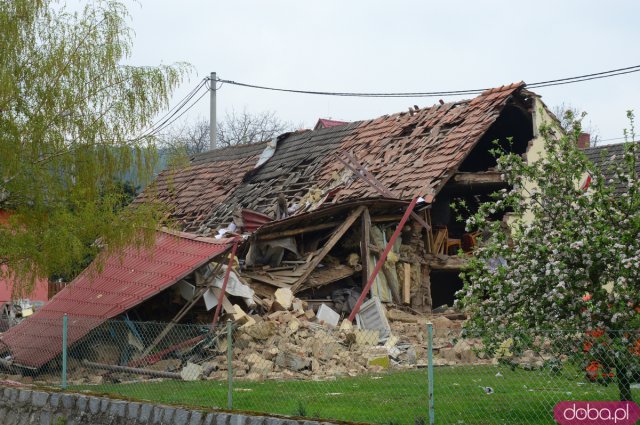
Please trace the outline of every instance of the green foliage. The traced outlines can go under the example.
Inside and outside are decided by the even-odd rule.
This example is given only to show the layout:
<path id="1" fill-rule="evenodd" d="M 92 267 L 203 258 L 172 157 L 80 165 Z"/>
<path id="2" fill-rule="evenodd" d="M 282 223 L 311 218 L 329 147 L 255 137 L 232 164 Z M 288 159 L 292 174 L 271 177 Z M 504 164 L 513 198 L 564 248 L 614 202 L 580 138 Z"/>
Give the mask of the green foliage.
<path id="1" fill-rule="evenodd" d="M 10 222 L 0 227 L 0 263 L 9 265 L 24 290 L 37 278 L 55 275 L 72 275 L 100 248 L 116 250 L 131 242 L 148 243 L 152 231 L 159 223 L 162 213 L 157 206 L 122 209 L 131 199 L 131 190 L 120 179 L 133 169 L 142 182 L 150 179 L 157 156 L 153 138 L 139 135 L 167 104 L 171 93 L 189 69 L 185 64 L 139 67 L 122 64 L 130 54 L 132 30 L 127 26 L 128 14 L 122 2 L 108 0 L 87 2 L 82 12 L 70 13 L 64 7 L 47 0 L 15 0 L 0 3 L 0 49 L 3 53 L 0 70 L 0 209 L 11 214 Z"/>
<path id="2" fill-rule="evenodd" d="M 570 356 L 580 363 L 597 362 L 608 368 L 615 368 L 620 376 L 640 361 L 640 264 L 640 179 L 636 172 L 639 153 L 638 143 L 626 143 L 623 157 L 603 162 L 605 167 L 593 165 L 575 145 L 581 130 L 579 121 L 573 120 L 570 134 L 560 134 L 552 126 L 544 125 L 539 130 L 544 140 L 545 156 L 528 164 L 520 156 L 498 151 L 498 167 L 512 188 L 498 193 L 494 201 L 485 203 L 467 221 L 468 231 L 479 230 L 490 236 L 476 251 L 462 277 L 465 283 L 458 303 L 472 315 L 467 324 L 468 331 L 481 331 L 492 337 L 485 340 L 485 348 L 496 351 L 502 342 L 512 337 L 511 351 L 515 352 L 551 341 L 546 350 Z M 513 219 L 506 232 L 503 222 L 493 219 L 499 214 L 511 211 Z M 630 397 L 628 383 L 621 380 L 621 397 Z M 579 186 L 588 174 L 593 181 L 587 191 Z M 630 112 L 630 141 L 634 136 L 633 116 Z"/>

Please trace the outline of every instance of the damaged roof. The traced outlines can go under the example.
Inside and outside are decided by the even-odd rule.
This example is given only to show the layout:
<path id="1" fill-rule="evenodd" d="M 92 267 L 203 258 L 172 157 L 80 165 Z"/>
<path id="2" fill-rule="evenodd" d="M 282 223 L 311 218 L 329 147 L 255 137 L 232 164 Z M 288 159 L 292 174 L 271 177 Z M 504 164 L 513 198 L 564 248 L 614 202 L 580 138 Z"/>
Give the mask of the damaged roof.
<path id="1" fill-rule="evenodd" d="M 157 231 L 154 246 L 148 249 L 129 247 L 120 254 L 114 254 L 102 259 L 100 272 L 96 273 L 98 265 L 95 261 L 65 288 L 30 318 L 13 327 L 0 336 L 0 343 L 10 351 L 14 363 L 25 367 L 39 368 L 62 352 L 62 318 L 66 312 L 68 319 L 68 344 L 71 345 L 100 324 L 123 313 L 172 285 L 215 257 L 225 252 L 230 244 L 228 239 L 217 240 L 179 232 Z"/>
<path id="2" fill-rule="evenodd" d="M 594 165 L 600 169 L 607 181 L 612 172 L 611 168 L 617 163 L 624 158 L 625 152 L 625 147 L 626 143 L 614 144 L 606 145 L 584 149 L 584 152 L 587 157 Z M 616 193 L 619 194 L 625 193 L 628 189 L 626 185 L 619 183 L 616 189 Z M 636 163 L 636 173 L 640 176 L 640 152 L 639 157 Z"/>
<path id="3" fill-rule="evenodd" d="M 179 168 L 170 168 L 161 172 L 154 181 L 141 195 L 137 197 L 134 203 L 146 202 L 153 199 L 171 207 L 170 213 L 173 220 L 184 230 L 197 228 L 209 215 L 213 206 L 222 204 L 224 201 L 241 182 L 244 175 L 255 167 L 263 151 L 267 148 L 267 143 L 233 146 L 203 153 L 190 158 L 189 165 Z"/>
<path id="4" fill-rule="evenodd" d="M 252 145 L 216 150 L 192 157 L 190 166 L 175 172 L 165 171 L 157 179 L 154 196 L 170 205 L 175 220 L 186 230 L 207 234 L 208 230 L 227 225 L 238 208 L 246 208 L 274 216 L 277 196 L 281 193 L 285 195 L 289 208 L 296 214 L 306 211 L 311 203 L 315 209 L 330 194 L 325 202 L 338 203 L 349 200 L 376 198 L 382 196 L 366 183 L 356 177 L 337 159 L 345 151 L 351 151 L 361 164 L 399 199 L 409 201 L 412 197 L 435 195 L 453 174 L 485 133 L 497 119 L 508 102 L 518 95 L 524 96 L 524 83 L 516 83 L 485 91 L 474 99 L 442 104 L 362 121 L 308 131 L 290 133 L 280 137 L 274 154 L 259 167 L 254 167 L 266 145 Z"/>

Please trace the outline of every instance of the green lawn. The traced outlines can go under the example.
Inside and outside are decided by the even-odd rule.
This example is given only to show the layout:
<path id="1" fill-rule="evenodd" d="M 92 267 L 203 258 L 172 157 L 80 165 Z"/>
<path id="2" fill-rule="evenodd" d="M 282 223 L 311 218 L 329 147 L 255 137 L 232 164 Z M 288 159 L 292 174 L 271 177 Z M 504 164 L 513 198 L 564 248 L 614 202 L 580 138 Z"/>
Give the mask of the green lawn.
<path id="1" fill-rule="evenodd" d="M 461 366 L 435 368 L 434 378 L 435 424 L 553 424 L 552 408 L 560 400 L 617 400 L 617 387 L 613 384 L 606 386 L 587 382 L 575 369 L 566 368 L 559 375 L 544 371 L 513 370 L 504 366 Z M 239 410 L 383 424 L 413 424 L 421 418 L 428 418 L 428 387 L 426 369 L 338 379 L 334 381 L 277 381 L 249 382 L 238 380 L 234 382 L 233 408 Z M 123 397 L 189 406 L 227 408 L 227 383 L 210 381 L 201 382 L 163 381 L 76 387 L 72 389 L 119 395 Z M 492 387 L 494 394 L 486 394 L 483 387 Z M 634 400 L 640 399 L 640 390 L 634 390 Z"/>

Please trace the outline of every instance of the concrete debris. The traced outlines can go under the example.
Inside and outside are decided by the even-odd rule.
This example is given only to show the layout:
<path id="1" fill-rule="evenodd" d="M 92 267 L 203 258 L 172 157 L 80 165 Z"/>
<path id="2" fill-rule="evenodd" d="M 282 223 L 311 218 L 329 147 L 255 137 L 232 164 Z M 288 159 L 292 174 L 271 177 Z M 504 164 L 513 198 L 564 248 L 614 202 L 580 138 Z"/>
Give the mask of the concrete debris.
<path id="1" fill-rule="evenodd" d="M 317 320 L 321 323 L 325 323 L 335 328 L 338 324 L 340 319 L 340 315 L 332 309 L 325 304 L 322 304 L 319 308 L 316 314 Z"/>
<path id="2" fill-rule="evenodd" d="M 236 304 L 237 305 L 233 305 L 234 310 L 233 317 L 234 321 L 239 324 L 243 327 L 249 327 L 255 325 L 256 322 L 254 318 L 246 314 L 240 306 Z"/>
<path id="3" fill-rule="evenodd" d="M 491 363 L 491 359 L 480 359 L 475 353 L 481 346 L 480 341 L 460 339 L 460 323 L 416 315 L 414 321 L 389 321 L 389 333 L 386 339 L 381 340 L 381 331 L 377 329 L 363 329 L 356 326 L 348 330 L 341 330 L 321 319 L 323 313 L 319 311 L 317 317 L 302 314 L 296 317 L 296 311 L 277 311 L 257 320 L 248 314 L 238 314 L 241 326 L 234 331 L 232 372 L 235 379 L 260 381 L 265 380 L 299 379 L 330 380 L 340 376 L 356 376 L 366 373 L 395 369 L 409 369 L 423 366 L 426 362 L 426 328 L 424 324 L 427 320 L 446 325 L 447 333 L 434 332 L 434 362 L 439 365 Z M 226 338 L 223 333 L 216 338 L 216 343 L 202 346 L 197 350 L 185 350 L 176 358 L 166 358 L 143 368 L 161 373 L 174 374 L 184 380 L 226 380 L 228 371 Z M 132 375 L 120 370 L 103 370 L 89 369 L 80 362 L 69 361 L 69 384 L 84 384 L 136 381 L 143 379 L 159 379 L 152 376 Z M 110 355 L 108 359 L 118 365 L 116 358 Z M 292 305 L 298 302 L 293 298 Z"/>
<path id="4" fill-rule="evenodd" d="M 180 375 L 183 380 L 188 381 L 193 381 L 198 380 L 202 377 L 203 371 L 203 366 L 195 363 L 187 362 L 187 365 L 180 371 Z"/>
<path id="5" fill-rule="evenodd" d="M 280 288 L 275 291 L 275 301 L 272 308 L 279 310 L 288 310 L 291 308 L 293 301 L 293 294 L 290 288 Z"/>
<path id="6" fill-rule="evenodd" d="M 289 352 L 279 352 L 275 360 L 276 365 L 282 368 L 289 369 L 293 371 L 300 371 L 310 366 L 310 359 L 298 354 Z"/>

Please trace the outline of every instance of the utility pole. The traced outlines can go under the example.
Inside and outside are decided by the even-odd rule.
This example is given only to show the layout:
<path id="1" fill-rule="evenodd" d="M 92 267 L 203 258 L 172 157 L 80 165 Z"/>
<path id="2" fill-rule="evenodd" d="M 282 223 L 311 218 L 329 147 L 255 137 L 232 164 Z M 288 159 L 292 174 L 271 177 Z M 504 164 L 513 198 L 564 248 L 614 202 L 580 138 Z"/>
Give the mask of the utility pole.
<path id="1" fill-rule="evenodd" d="M 217 132 L 216 109 L 216 80 L 217 82 L 216 72 L 211 72 L 209 81 L 210 85 L 210 150 L 216 149 L 216 136 Z"/>

